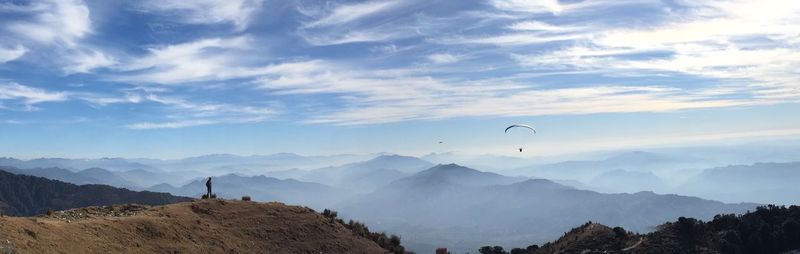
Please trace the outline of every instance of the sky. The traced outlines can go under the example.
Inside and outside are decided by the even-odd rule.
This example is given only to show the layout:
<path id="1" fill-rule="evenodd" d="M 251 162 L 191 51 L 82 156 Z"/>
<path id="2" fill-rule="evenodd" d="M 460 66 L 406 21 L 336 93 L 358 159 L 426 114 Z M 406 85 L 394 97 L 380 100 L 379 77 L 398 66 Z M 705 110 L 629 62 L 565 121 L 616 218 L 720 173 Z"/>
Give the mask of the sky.
<path id="1" fill-rule="evenodd" d="M 137 157 L 174 158 L 212 153 L 261 154 L 284 152 L 311 154 L 368 153 L 384 152 L 420 155 L 433 152 L 535 156 L 676 144 L 697 145 L 734 141 L 797 138 L 800 134 L 800 2 L 771 0 L 759 1 L 697 0 L 693 1 L 617 0 L 567 1 L 545 0 L 474 0 L 470 1 L 404 0 L 373 1 L 167 0 L 114 1 L 68 0 L 0 1 L 0 156 L 27 157 Z M 502 129 L 517 122 L 536 126 L 538 134 L 515 130 L 507 134 Z"/>

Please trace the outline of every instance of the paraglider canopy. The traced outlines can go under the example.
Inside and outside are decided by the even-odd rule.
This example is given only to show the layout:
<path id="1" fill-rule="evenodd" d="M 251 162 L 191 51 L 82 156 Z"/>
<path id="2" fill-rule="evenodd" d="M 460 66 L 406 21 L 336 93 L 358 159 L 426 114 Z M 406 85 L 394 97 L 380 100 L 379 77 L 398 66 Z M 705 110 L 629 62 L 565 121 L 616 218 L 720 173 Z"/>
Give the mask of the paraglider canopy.
<path id="1" fill-rule="evenodd" d="M 536 131 L 532 126 L 524 124 L 515 124 L 510 126 L 505 129 L 505 133 L 506 133 L 510 130 L 508 129 L 517 128 L 526 128 L 532 130 L 536 135 Z"/>

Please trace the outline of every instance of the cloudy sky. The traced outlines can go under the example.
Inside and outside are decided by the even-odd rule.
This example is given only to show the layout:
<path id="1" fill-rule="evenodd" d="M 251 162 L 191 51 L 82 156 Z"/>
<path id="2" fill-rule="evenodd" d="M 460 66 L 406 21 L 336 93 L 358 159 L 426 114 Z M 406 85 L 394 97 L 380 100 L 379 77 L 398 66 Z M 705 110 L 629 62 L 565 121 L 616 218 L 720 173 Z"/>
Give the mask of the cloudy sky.
<path id="1" fill-rule="evenodd" d="M 519 155 L 515 148 L 525 147 L 528 156 L 659 145 L 702 144 L 740 140 L 797 137 L 800 131 L 800 1 L 615 0 L 565 1 L 548 0 L 388 1 L 157 0 L 127 1 L 82 0 L 0 1 L 0 155 L 23 157 L 87 157 L 116 156 L 177 157 L 207 153 L 263 154 L 283 151 L 310 154 L 388 152 L 415 154 L 449 151 Z M 537 136 L 522 132 L 503 134 L 503 127 L 513 123 L 529 123 L 540 129 Z"/>

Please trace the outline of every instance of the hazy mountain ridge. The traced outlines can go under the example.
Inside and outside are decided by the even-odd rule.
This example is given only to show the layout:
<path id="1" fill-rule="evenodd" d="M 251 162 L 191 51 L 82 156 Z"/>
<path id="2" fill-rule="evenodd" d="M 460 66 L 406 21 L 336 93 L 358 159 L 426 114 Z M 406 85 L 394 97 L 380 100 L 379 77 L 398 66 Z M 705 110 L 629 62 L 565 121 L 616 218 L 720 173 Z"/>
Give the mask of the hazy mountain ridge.
<path id="1" fill-rule="evenodd" d="M 245 195 L 250 196 L 255 200 L 272 201 L 276 201 L 294 204 L 300 204 L 320 209 L 325 207 L 329 207 L 338 201 L 351 197 L 348 191 L 332 187 L 317 183 L 305 182 L 292 179 L 283 180 L 271 177 L 267 177 L 262 175 L 256 176 L 243 176 L 232 174 L 212 178 L 213 188 L 213 192 L 220 197 L 225 198 L 238 199 Z M 170 185 L 155 185 L 148 190 L 159 191 L 167 191 L 174 194 L 195 197 L 199 197 L 206 192 L 205 179 L 200 179 L 179 187 L 175 187 Z"/>
<path id="2" fill-rule="evenodd" d="M 78 207 L 131 203 L 159 205 L 191 200 L 184 197 L 177 197 L 166 193 L 144 192 L 137 192 L 104 185 L 77 185 L 35 176 L 19 175 L 0 170 L 0 202 L 5 204 L 5 214 L 14 215 L 32 215 L 45 213 L 49 209 L 60 210 Z"/>
<path id="3" fill-rule="evenodd" d="M 787 204 L 800 204 L 800 197 L 794 194 L 800 192 L 800 186 L 796 182 L 800 177 L 800 162 L 789 162 L 787 163 L 757 163 L 750 165 L 736 165 L 706 169 L 679 186 L 675 190 L 679 192 L 726 201 L 732 201 L 745 199 L 757 202 Z"/>
<path id="4" fill-rule="evenodd" d="M 719 213 L 739 213 L 755 208 L 756 204 L 730 204 L 690 197 L 674 195 L 660 195 L 649 192 L 630 194 L 606 194 L 576 189 L 543 179 L 532 179 L 509 184 L 483 185 L 462 184 L 452 179 L 462 179 L 461 175 L 477 175 L 490 174 L 509 179 L 516 179 L 450 164 L 442 165 L 396 181 L 387 186 L 342 205 L 339 209 L 342 215 L 360 219 L 382 230 L 387 230 L 405 235 L 410 248 L 424 253 L 437 244 L 462 247 L 458 251 L 476 248 L 486 241 L 506 244 L 548 240 L 569 229 L 568 225 L 575 225 L 587 221 L 594 221 L 631 228 L 641 232 L 649 231 L 655 226 L 682 216 L 708 218 Z"/>

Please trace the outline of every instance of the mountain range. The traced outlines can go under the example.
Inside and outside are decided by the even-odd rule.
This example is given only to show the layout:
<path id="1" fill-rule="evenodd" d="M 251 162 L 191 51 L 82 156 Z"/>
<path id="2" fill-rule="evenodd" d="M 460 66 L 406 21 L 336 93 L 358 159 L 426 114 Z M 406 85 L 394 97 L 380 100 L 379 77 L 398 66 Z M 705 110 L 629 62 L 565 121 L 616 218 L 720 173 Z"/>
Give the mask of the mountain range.
<path id="1" fill-rule="evenodd" d="M 607 194 L 584 190 L 580 190 L 543 179 L 524 179 L 483 172 L 453 164 L 436 166 L 406 178 L 398 180 L 385 187 L 342 204 L 338 208 L 343 216 L 360 219 L 380 230 L 395 232 L 404 236 L 408 247 L 421 252 L 430 252 L 437 246 L 458 246 L 457 251 L 468 251 L 490 242 L 511 245 L 547 241 L 570 229 L 568 225 L 575 225 L 588 221 L 596 221 L 610 225 L 623 226 L 639 232 L 646 232 L 663 223 L 684 216 L 707 219 L 718 213 L 741 213 L 755 208 L 757 204 L 725 204 L 720 202 L 691 197 L 674 195 L 659 195 L 652 192 L 642 192 L 631 194 Z"/>
<path id="2" fill-rule="evenodd" d="M 332 208 L 340 211 L 342 217 L 363 220 L 376 229 L 400 234 L 412 250 L 427 252 L 438 246 L 456 246 L 454 250 L 470 250 L 491 242 L 512 245 L 543 242 L 554 238 L 574 225 L 590 220 L 613 226 L 623 226 L 637 232 L 651 232 L 657 225 L 683 216 L 704 219 L 719 213 L 741 213 L 754 208 L 757 204 L 740 202 L 754 200 L 765 203 L 792 201 L 791 195 L 778 194 L 772 190 L 792 191 L 791 179 L 796 179 L 797 163 L 763 163 L 751 165 L 709 168 L 683 168 L 681 182 L 663 173 L 669 167 L 700 165 L 695 158 L 644 152 L 628 152 L 597 160 L 571 161 L 537 166 L 534 171 L 557 178 L 543 179 L 537 173 L 532 176 L 510 176 L 516 170 L 487 172 L 452 164 L 435 165 L 417 157 L 394 155 L 379 155 L 365 160 L 314 168 L 292 167 L 286 165 L 283 170 L 265 171 L 253 170 L 254 174 L 225 172 L 237 171 L 240 165 L 261 159 L 244 156 L 216 155 L 181 159 L 182 166 L 167 170 L 163 168 L 165 160 L 134 159 L 137 164 L 152 165 L 147 169 L 125 169 L 107 170 L 99 168 L 80 169 L 40 168 L 13 169 L 15 173 L 34 175 L 80 184 L 105 184 L 132 189 L 164 192 L 182 196 L 198 197 L 205 192 L 205 177 L 213 175 L 214 191 L 221 197 L 236 199 L 246 195 L 260 201 L 277 201 L 306 206 L 316 209 Z M 307 157 L 288 154 L 274 155 L 277 166 Z M 726 192 L 734 189 L 750 195 L 739 195 Z M 727 204 L 711 200 L 720 200 L 737 204 Z M 748 178 L 756 179 L 752 185 L 747 182 Z M 706 182 L 714 188 L 702 188 Z M 196 165 L 197 169 L 183 166 Z"/>

